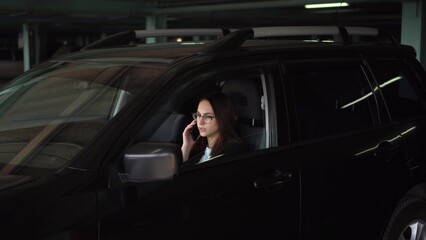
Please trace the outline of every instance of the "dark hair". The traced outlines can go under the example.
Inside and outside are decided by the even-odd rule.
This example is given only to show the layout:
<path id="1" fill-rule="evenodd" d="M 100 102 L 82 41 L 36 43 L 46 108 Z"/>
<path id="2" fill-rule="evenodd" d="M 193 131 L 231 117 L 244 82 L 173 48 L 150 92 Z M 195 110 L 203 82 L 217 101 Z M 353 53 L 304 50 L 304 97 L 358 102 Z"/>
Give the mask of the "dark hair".
<path id="1" fill-rule="evenodd" d="M 236 131 L 236 123 L 237 119 L 233 103 L 229 97 L 225 93 L 219 92 L 214 92 L 203 96 L 200 98 L 199 102 L 204 100 L 208 101 L 211 105 L 214 112 L 216 121 L 217 121 L 219 132 L 219 136 L 214 145 L 211 153 L 212 157 L 219 155 L 223 149 L 226 143 L 232 140 L 238 140 L 238 135 Z M 196 152 L 200 152 L 204 150 L 207 145 L 207 137 L 198 137 L 194 145 L 192 150 Z"/>

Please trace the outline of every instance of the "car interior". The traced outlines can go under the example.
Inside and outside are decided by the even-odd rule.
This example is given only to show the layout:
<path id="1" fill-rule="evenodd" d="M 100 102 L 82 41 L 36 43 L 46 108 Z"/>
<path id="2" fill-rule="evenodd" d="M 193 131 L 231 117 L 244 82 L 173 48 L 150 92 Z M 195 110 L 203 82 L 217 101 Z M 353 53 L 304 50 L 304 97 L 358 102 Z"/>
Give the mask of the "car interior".
<path id="1" fill-rule="evenodd" d="M 222 81 L 214 89 L 225 93 L 230 97 L 234 104 L 237 115 L 237 131 L 242 139 L 248 146 L 252 150 L 260 149 L 266 147 L 265 110 L 265 102 L 263 98 L 263 94 L 262 85 L 259 77 L 255 78 L 241 78 Z M 193 113 L 197 106 L 196 104 L 183 104 L 188 107 L 183 110 L 170 112 L 163 122 L 148 139 L 149 142 L 164 142 L 182 144 L 182 133 L 184 129 L 192 120 L 191 113 Z M 193 96 L 187 102 L 198 103 L 199 93 L 197 96 Z"/>

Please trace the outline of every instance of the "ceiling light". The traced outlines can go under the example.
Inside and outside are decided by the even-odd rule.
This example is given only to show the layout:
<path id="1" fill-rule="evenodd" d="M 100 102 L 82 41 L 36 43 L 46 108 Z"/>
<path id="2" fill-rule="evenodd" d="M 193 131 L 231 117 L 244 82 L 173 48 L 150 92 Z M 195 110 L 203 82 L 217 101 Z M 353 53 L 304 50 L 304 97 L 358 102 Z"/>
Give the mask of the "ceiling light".
<path id="1" fill-rule="evenodd" d="M 323 8 L 340 7 L 347 7 L 350 5 L 346 2 L 339 2 L 337 3 L 329 3 L 313 4 L 306 4 L 305 7 L 306 9 Z"/>

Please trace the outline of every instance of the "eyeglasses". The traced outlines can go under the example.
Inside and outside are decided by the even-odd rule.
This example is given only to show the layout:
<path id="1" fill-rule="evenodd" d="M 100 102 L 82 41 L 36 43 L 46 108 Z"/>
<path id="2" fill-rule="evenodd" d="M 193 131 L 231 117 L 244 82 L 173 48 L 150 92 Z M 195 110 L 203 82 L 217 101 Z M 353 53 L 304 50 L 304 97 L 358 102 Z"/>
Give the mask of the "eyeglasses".
<path id="1" fill-rule="evenodd" d="M 201 114 L 197 113 L 193 113 L 192 116 L 194 120 L 200 121 L 202 119 L 204 123 L 205 123 L 209 124 L 213 119 L 214 118 L 216 117 L 211 115 L 206 115 L 202 116 Z"/>

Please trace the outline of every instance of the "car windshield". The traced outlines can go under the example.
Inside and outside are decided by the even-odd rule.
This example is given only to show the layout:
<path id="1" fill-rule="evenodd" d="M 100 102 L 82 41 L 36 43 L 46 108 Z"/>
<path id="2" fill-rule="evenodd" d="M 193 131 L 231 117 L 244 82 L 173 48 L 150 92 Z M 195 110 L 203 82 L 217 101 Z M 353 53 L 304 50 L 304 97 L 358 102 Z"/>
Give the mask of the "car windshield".
<path id="1" fill-rule="evenodd" d="M 122 65 L 91 63 L 52 63 L 37 70 L 33 70 L 10 84 L 0 89 L 0 175 L 12 174 L 27 175 L 42 175 L 57 171 L 65 166 L 80 152 L 87 147 L 97 134 L 104 129 L 110 120 L 115 117 L 136 93 L 148 89 L 153 80 L 165 71 L 165 66 L 152 65 L 128 66 Z"/>

